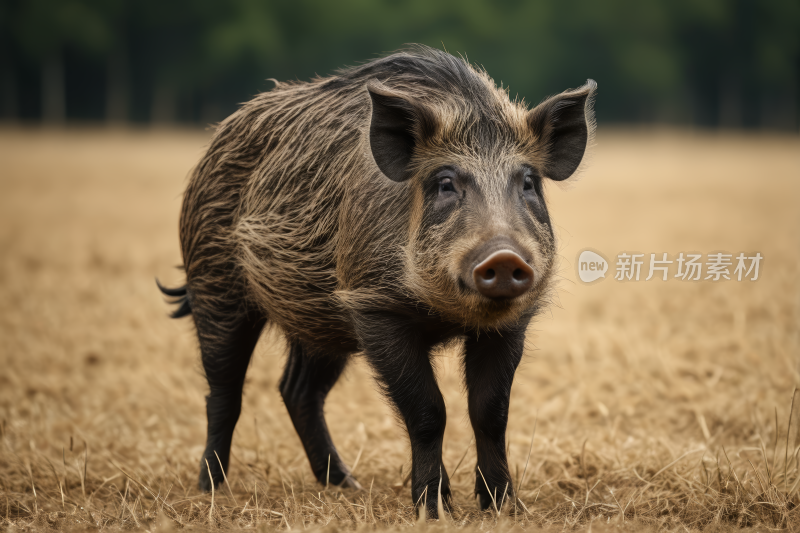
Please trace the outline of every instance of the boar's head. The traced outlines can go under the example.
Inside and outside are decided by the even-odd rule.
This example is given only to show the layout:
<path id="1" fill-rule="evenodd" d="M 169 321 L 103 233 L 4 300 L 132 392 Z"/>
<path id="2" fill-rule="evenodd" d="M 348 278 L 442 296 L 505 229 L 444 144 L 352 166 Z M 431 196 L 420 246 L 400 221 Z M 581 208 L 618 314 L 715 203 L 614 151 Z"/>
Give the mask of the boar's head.
<path id="1" fill-rule="evenodd" d="M 482 86 L 454 95 L 441 92 L 428 95 L 394 89 L 373 80 L 367 87 L 373 104 L 369 135 L 371 152 L 380 170 L 392 181 L 402 182 L 412 196 L 409 235 L 404 251 L 403 284 L 421 301 L 449 319 L 468 327 L 500 328 L 532 313 L 545 302 L 553 273 L 556 247 L 544 195 L 544 184 L 547 180 L 564 181 L 577 171 L 594 131 L 592 101 L 596 85 L 591 79 L 581 88 L 555 95 L 528 111 L 522 103 L 510 101 L 505 91 L 499 89 L 486 77 Z"/>

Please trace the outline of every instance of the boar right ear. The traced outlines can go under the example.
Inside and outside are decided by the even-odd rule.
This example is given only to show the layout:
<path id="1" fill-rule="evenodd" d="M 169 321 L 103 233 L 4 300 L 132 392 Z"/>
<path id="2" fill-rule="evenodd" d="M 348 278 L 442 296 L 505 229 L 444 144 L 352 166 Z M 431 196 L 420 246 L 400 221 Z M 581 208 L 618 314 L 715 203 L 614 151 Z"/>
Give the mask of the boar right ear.
<path id="1" fill-rule="evenodd" d="M 577 89 L 559 94 L 549 98 L 529 112 L 527 122 L 532 132 L 543 146 L 546 160 L 543 170 L 544 176 L 553 180 L 560 181 L 567 179 L 576 171 L 582 160 L 587 147 L 594 134 L 595 126 L 593 99 L 597 86 L 594 80 L 589 79 L 585 85 Z"/>
<path id="2" fill-rule="evenodd" d="M 434 133 L 436 123 L 432 113 L 427 108 L 404 97 L 394 94 L 378 82 L 373 81 L 366 86 L 372 101 L 372 111 L 369 135 L 370 148 L 374 159 L 380 170 L 390 179 L 396 182 L 406 181 L 411 175 L 410 162 L 415 146 L 423 139 Z"/>

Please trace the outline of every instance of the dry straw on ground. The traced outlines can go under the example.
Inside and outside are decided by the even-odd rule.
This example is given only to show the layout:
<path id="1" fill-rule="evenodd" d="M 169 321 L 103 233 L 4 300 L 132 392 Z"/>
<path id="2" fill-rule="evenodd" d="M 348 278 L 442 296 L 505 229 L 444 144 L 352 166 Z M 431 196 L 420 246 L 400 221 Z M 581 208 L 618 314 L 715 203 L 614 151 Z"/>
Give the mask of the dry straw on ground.
<path id="1" fill-rule="evenodd" d="M 518 501 L 507 501 L 501 513 L 479 513 L 473 500 L 474 454 L 459 377 L 457 353 L 445 350 L 438 358 L 440 380 L 450 413 L 443 456 L 453 482 L 456 506 L 452 516 L 437 524 L 418 524 L 405 478 L 409 467 L 408 442 L 377 393 L 364 363 L 356 362 L 332 393 L 327 406 L 329 425 L 344 458 L 366 489 L 360 492 L 320 486 L 312 480 L 305 456 L 276 390 L 284 356 L 281 336 L 273 330 L 262 339 L 250 370 L 227 483 L 211 495 L 200 494 L 195 487 L 205 431 L 204 387 L 190 321 L 172 321 L 152 279 L 180 283 L 177 220 L 184 177 L 208 140 L 208 133 L 1 130 L 0 141 L 0 521 L 7 530 L 143 528 L 152 531 L 229 528 L 358 530 L 414 527 L 502 531 L 537 528 L 716 530 L 750 526 L 760 530 L 797 527 L 800 482 L 798 420 L 789 421 L 793 390 L 798 380 L 800 293 L 798 289 L 800 169 L 798 137 L 718 135 L 685 132 L 609 132 L 601 129 L 592 166 L 571 190 L 547 189 L 561 247 L 561 302 L 532 327 L 527 356 L 514 384 L 507 438 L 513 477 L 521 487 Z M 619 252 L 759 252 L 765 257 L 758 282 L 605 281 L 588 286 L 575 282 L 574 261 L 584 246 L 612 256 Z M 800 393 L 793 414 L 800 414 Z"/>

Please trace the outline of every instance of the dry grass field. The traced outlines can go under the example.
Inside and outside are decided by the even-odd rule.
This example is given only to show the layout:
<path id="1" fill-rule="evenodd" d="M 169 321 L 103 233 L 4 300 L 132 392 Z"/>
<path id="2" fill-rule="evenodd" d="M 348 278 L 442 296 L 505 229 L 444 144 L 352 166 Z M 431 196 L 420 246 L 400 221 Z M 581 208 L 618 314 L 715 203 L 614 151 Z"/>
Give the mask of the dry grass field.
<path id="1" fill-rule="evenodd" d="M 270 331 L 262 339 L 249 372 L 227 483 L 212 495 L 199 494 L 195 484 L 205 436 L 204 383 L 190 320 L 173 321 L 153 281 L 156 276 L 169 285 L 181 283 L 177 225 L 184 179 L 210 137 L 208 132 L 0 129 L 0 525 L 8 531 L 142 528 L 151 532 L 181 529 L 380 530 L 413 527 L 494 531 L 545 529 L 709 531 L 796 529 L 800 527 L 800 394 L 791 414 L 793 390 L 800 380 L 800 137 L 665 131 L 609 131 L 601 127 L 590 167 L 572 187 L 547 189 L 560 247 L 560 301 L 531 328 L 526 357 L 514 383 L 507 441 L 519 499 L 497 512 L 480 513 L 473 498 L 474 454 L 456 352 L 442 351 L 437 362 L 449 416 L 444 455 L 455 493 L 455 513 L 438 523 L 419 522 L 410 503 L 408 441 L 377 392 L 367 368 L 360 359 L 333 390 L 327 404 L 328 421 L 339 450 L 366 489 L 358 492 L 317 485 L 276 388 L 285 356 L 280 332 Z M 719 251 L 761 252 L 759 281 L 614 281 L 613 262 L 618 252 L 706 254 Z M 590 286 L 577 281 L 575 263 L 579 251 L 590 246 L 613 261 L 607 279 Z"/>

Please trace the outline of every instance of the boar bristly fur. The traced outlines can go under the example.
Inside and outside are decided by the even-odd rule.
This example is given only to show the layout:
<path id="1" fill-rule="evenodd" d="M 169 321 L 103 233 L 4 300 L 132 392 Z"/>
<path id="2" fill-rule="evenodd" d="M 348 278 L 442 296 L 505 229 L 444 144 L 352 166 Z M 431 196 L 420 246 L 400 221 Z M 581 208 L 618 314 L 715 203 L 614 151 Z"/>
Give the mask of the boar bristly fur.
<path id="1" fill-rule="evenodd" d="M 514 498 L 505 452 L 505 432 L 511 383 L 523 352 L 527 324 L 548 302 L 554 270 L 555 241 L 543 193 L 544 180 L 564 181 L 577 171 L 595 129 L 591 105 L 596 83 L 552 96 L 531 111 L 496 86 L 486 73 L 444 52 L 420 46 L 309 82 L 280 83 L 251 100 L 218 126 L 208 151 L 193 172 L 184 199 L 179 229 L 187 281 L 185 289 L 161 289 L 180 306 L 175 315 L 193 314 L 210 391 L 207 398 L 208 442 L 201 465 L 200 486 L 206 490 L 223 479 L 221 468 L 227 467 L 233 430 L 239 415 L 244 377 L 254 347 L 266 323 L 279 327 L 289 343 L 289 357 L 279 389 L 319 482 L 359 487 L 333 446 L 323 415 L 323 402 L 353 354 L 363 353 L 379 384 L 408 431 L 412 453 L 411 497 L 435 518 L 440 477 L 444 507 L 449 508 L 450 490 L 440 451 L 447 416 L 430 357 L 435 346 L 456 340 L 461 348 L 470 415 L 477 445 L 476 490 L 483 508 L 492 505 L 492 496 Z"/>

